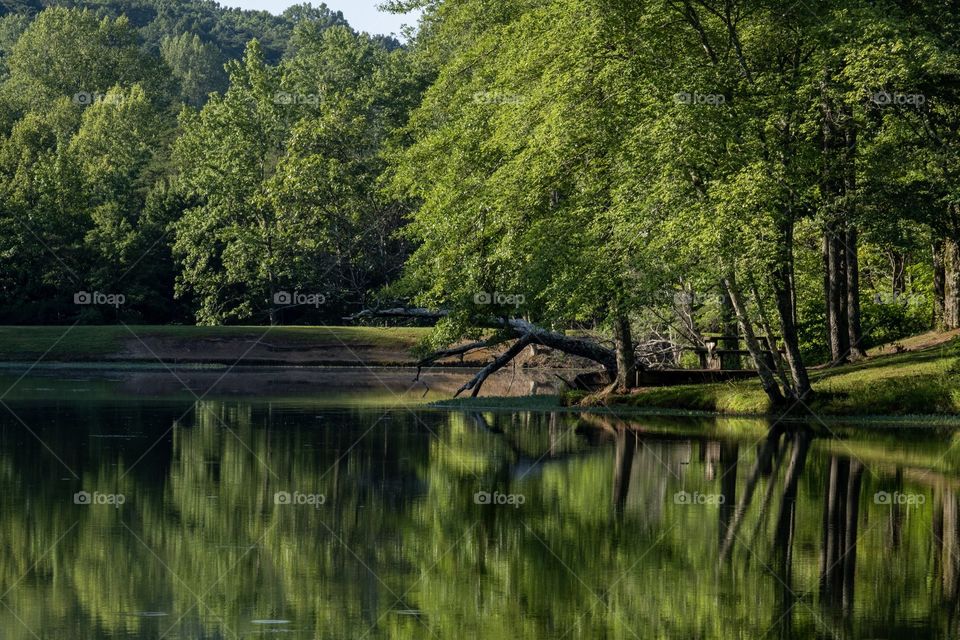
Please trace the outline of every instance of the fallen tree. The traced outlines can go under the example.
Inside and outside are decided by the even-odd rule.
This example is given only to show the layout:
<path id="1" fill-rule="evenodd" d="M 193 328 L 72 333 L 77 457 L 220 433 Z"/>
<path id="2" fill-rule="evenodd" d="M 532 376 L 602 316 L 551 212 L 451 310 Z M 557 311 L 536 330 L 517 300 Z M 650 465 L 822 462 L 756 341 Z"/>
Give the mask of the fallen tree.
<path id="1" fill-rule="evenodd" d="M 513 343 L 507 350 L 497 356 L 456 392 L 455 397 L 468 390 L 474 398 L 478 395 L 483 384 L 492 374 L 506 366 L 528 346 L 539 345 L 570 355 L 587 359 L 599 364 L 612 381 L 617 379 L 618 361 L 615 350 L 605 347 L 590 339 L 573 337 L 559 332 L 546 329 L 522 319 L 490 317 L 482 320 L 479 327 L 497 330 L 495 334 L 487 339 L 438 350 L 422 358 L 418 363 L 418 377 L 422 367 L 431 365 L 442 359 L 455 356 L 463 356 L 478 349 L 489 348 L 509 342 Z M 367 309 L 347 318 L 352 321 L 377 318 L 400 318 L 426 320 L 437 322 L 449 316 L 449 312 L 417 308 L 396 307 L 387 309 Z"/>

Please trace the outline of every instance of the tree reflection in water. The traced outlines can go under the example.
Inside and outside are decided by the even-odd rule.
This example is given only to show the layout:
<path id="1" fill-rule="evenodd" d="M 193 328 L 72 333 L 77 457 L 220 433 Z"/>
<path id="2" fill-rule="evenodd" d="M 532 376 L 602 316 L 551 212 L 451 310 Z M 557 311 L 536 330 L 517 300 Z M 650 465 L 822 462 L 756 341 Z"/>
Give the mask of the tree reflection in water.
<path id="1" fill-rule="evenodd" d="M 874 442 L 819 437 L 809 428 L 780 426 L 764 436 L 721 437 L 717 423 L 653 418 L 630 422 L 601 415 L 337 410 L 241 401 L 203 401 L 177 421 L 184 407 L 73 403 L 15 407 L 80 479 L 74 480 L 45 447 L 4 418 L 0 451 L 2 552 L 0 621 L 4 638 L 223 637 L 282 630 L 290 637 L 630 638 L 831 637 L 936 637 L 956 634 L 960 573 L 957 459 L 923 437 L 890 453 Z M 123 493 L 127 502 L 120 508 L 72 503 L 78 490 Z M 275 493 L 323 494 L 323 505 L 275 504 Z M 523 498 L 522 504 L 478 504 L 478 492 Z M 876 500 L 881 494 L 914 497 L 912 503 Z"/>

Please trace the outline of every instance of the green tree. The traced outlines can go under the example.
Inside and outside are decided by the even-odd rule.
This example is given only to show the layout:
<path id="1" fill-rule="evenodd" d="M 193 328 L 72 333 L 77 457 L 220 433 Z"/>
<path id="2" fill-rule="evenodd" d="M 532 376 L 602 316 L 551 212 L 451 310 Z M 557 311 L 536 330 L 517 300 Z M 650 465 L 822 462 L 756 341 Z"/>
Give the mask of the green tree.
<path id="1" fill-rule="evenodd" d="M 223 91 L 226 86 L 226 75 L 223 69 L 224 62 L 220 53 L 215 46 L 205 43 L 195 34 L 184 33 L 178 36 L 168 36 L 162 40 L 160 49 L 162 58 L 178 80 L 181 88 L 181 93 L 186 103 L 197 107 L 202 106 L 210 93 Z"/>

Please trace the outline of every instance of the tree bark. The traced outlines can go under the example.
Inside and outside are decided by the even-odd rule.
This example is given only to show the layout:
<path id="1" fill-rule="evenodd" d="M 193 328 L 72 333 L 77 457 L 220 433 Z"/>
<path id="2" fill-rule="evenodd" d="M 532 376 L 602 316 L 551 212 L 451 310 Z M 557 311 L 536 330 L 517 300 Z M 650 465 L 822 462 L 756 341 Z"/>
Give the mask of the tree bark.
<path id="1" fill-rule="evenodd" d="M 945 294 L 944 325 L 947 330 L 960 329 L 960 244 L 954 237 L 949 237 L 944 241 L 945 253 L 944 261 L 945 265 Z"/>
<path id="2" fill-rule="evenodd" d="M 933 315 L 933 322 L 934 328 L 938 331 L 944 331 L 946 328 L 945 317 L 945 287 L 946 283 L 945 260 L 945 248 L 943 239 L 938 239 L 932 246 L 933 276 L 933 290 L 934 294 Z"/>
<path id="3" fill-rule="evenodd" d="M 824 270 L 824 290 L 826 305 L 826 329 L 832 364 L 844 363 L 850 346 L 847 325 L 846 264 L 846 251 L 841 248 L 845 239 L 844 220 L 844 206 L 848 180 L 849 153 L 847 135 L 847 125 L 840 108 L 826 92 L 821 106 L 822 162 L 821 188 L 824 200 L 824 239 L 823 248 Z M 831 69 L 824 69 L 824 89 L 833 85 L 833 73 Z"/>
<path id="4" fill-rule="evenodd" d="M 793 393 L 797 399 L 804 399 L 811 395 L 811 385 L 799 346 L 799 337 L 796 322 L 795 298 L 793 294 L 793 261 L 790 253 L 793 241 L 793 226 L 791 222 L 784 225 L 780 233 L 781 255 L 774 266 L 771 279 L 779 317 L 785 354 L 793 382 Z M 775 344 L 771 344 L 772 350 L 777 348 Z"/>
<path id="5" fill-rule="evenodd" d="M 858 231 L 853 224 L 847 226 L 845 246 L 846 256 L 847 327 L 848 331 L 849 354 L 851 359 L 856 360 L 863 359 L 867 355 L 861 345 L 863 340 L 860 303 L 859 265 L 858 246 Z"/>
<path id="6" fill-rule="evenodd" d="M 847 343 L 850 359 L 855 360 L 862 359 L 866 355 L 861 345 L 863 339 L 860 310 L 859 260 L 858 249 L 858 230 L 856 226 L 857 212 L 856 206 L 858 201 L 856 156 L 858 147 L 858 133 L 851 110 L 845 106 L 844 113 L 845 154 L 844 159 L 844 197 L 846 219 L 845 236 L 840 238 L 843 244 L 845 273 L 847 336 Z"/>
<path id="7" fill-rule="evenodd" d="M 532 339 L 531 335 L 526 335 L 514 342 L 509 349 L 499 356 L 486 366 L 456 392 L 454 397 L 459 396 L 463 391 L 472 390 L 471 396 L 476 397 L 479 393 L 483 384 L 489 376 L 505 366 L 524 350 L 531 343 Z"/>
<path id="8" fill-rule="evenodd" d="M 828 223 L 824 236 L 825 288 L 827 315 L 827 332 L 832 364 L 839 364 L 846 361 L 849 349 L 849 338 L 847 324 L 846 295 L 846 275 L 844 267 L 846 253 L 839 238 L 839 225 L 835 223 Z"/>
<path id="9" fill-rule="evenodd" d="M 457 395 L 467 390 L 472 390 L 475 397 L 486 379 L 496 371 L 504 367 L 526 347 L 533 344 L 543 346 L 596 362 L 603 367 L 612 380 L 618 377 L 618 356 L 616 352 L 590 340 L 571 337 L 561 333 L 544 329 L 526 320 L 515 318 L 498 318 L 490 317 L 482 321 L 482 326 L 502 330 L 506 335 L 502 341 L 497 337 L 497 342 L 515 339 L 514 344 L 501 355 L 496 358 L 458 391 Z M 365 310 L 346 319 L 353 320 L 380 317 L 422 319 L 436 322 L 448 316 L 449 311 L 399 307 L 379 310 Z M 439 352 L 440 356 L 458 354 L 485 344 L 474 343 L 460 348 L 447 349 Z M 429 363 L 434 356 L 428 356 L 420 363 Z M 643 367 L 634 361 L 632 366 L 634 370 Z"/>
<path id="10" fill-rule="evenodd" d="M 770 349 L 777 374 L 784 389 L 789 391 L 794 389 L 792 382 L 787 376 L 786 371 L 774 333 L 760 293 L 755 284 L 751 282 L 751 293 L 757 302 L 758 310 L 761 322 L 761 327 L 767 337 L 767 344 Z"/>
<path id="11" fill-rule="evenodd" d="M 619 393 L 625 393 L 633 387 L 635 382 L 636 364 L 632 335 L 629 318 L 624 314 L 617 314 L 614 319 L 614 332 L 617 368 L 614 384 L 615 391 Z"/>

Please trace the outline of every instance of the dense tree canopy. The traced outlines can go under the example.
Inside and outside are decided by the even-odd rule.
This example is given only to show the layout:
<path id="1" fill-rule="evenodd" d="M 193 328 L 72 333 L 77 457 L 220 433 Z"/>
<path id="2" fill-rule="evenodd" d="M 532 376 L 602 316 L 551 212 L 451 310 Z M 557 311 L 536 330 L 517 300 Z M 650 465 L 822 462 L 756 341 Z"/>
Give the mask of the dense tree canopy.
<path id="1" fill-rule="evenodd" d="M 960 222 L 957 9 L 952 2 L 918 3 L 907 0 L 818 2 L 711 0 L 395 1 L 393 10 L 422 9 L 420 27 L 409 43 L 357 33 L 327 6 L 296 5 L 280 15 L 225 9 L 205 0 L 104 2 L 4 2 L 0 28 L 0 228 L 0 316 L 4 322 L 68 321 L 331 322 L 367 307 L 420 306 L 419 317 L 439 318 L 435 347 L 499 328 L 512 340 L 532 326 L 613 340 L 621 386 L 637 366 L 682 366 L 721 339 L 733 353 L 724 366 L 756 366 L 772 399 L 807 395 L 807 365 L 856 359 L 874 344 L 931 328 L 960 328 Z M 73 294 L 86 291 L 123 294 L 124 305 L 73 305 Z"/>

